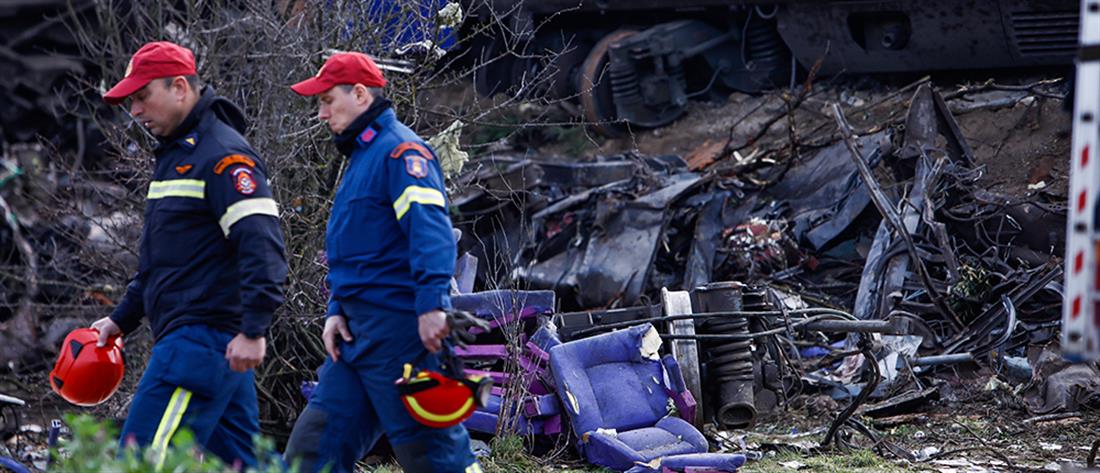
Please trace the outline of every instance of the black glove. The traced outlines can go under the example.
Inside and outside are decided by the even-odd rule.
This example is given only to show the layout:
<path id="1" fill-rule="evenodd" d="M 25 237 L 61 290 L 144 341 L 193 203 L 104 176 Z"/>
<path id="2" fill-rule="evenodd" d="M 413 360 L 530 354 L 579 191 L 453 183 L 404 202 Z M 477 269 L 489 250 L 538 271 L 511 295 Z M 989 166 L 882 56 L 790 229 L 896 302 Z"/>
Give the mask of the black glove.
<path id="1" fill-rule="evenodd" d="M 490 328 L 489 322 L 473 315 L 468 312 L 459 310 L 447 311 L 447 322 L 450 329 L 451 336 L 457 345 L 463 347 L 475 340 L 476 336 L 468 331 L 475 327 L 487 332 Z"/>

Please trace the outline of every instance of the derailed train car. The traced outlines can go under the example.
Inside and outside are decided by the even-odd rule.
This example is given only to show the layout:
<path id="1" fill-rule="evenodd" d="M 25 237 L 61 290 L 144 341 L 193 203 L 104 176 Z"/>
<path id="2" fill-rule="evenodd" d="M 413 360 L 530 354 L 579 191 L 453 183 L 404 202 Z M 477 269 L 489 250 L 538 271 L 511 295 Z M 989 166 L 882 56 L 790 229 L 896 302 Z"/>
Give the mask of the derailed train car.
<path id="1" fill-rule="evenodd" d="M 577 99 L 586 119 L 605 132 L 615 132 L 613 120 L 641 127 L 657 127 L 673 121 L 685 111 L 689 99 L 733 91 L 756 92 L 794 82 L 799 73 L 815 68 L 822 74 L 853 73 L 887 73 L 940 70 L 1014 68 L 1071 64 L 1075 53 L 1079 14 L 1076 0 L 924 0 L 920 1 L 824 0 L 751 1 L 717 0 L 545 0 L 535 1 L 467 0 L 467 31 L 484 30 L 474 48 L 483 65 L 474 82 L 479 93 L 487 95 L 503 92 L 519 95 L 546 95 L 559 99 Z"/>

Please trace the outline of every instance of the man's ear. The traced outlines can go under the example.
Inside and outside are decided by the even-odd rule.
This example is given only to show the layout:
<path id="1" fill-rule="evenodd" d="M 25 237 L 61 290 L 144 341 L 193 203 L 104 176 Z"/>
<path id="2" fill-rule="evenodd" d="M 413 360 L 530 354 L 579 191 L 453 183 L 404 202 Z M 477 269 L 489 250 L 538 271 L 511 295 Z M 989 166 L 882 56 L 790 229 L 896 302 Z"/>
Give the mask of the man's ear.
<path id="1" fill-rule="evenodd" d="M 172 79 L 171 86 L 172 92 L 181 100 L 185 98 L 190 90 L 190 85 L 184 76 L 177 76 Z"/>
<path id="2" fill-rule="evenodd" d="M 356 84 L 353 89 L 353 92 L 355 96 L 357 103 L 362 104 L 369 102 L 372 98 L 370 90 L 366 86 L 362 84 Z"/>

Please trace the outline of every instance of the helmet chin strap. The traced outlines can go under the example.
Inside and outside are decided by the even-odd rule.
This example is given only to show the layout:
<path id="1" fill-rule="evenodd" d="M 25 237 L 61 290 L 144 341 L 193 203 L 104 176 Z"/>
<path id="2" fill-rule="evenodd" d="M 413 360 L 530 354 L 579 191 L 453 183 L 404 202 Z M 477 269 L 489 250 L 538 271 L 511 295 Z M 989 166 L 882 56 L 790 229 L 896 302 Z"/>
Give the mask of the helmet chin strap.
<path id="1" fill-rule="evenodd" d="M 430 427 L 443 428 L 458 424 L 473 414 L 477 407 L 485 407 L 491 395 L 492 381 L 487 377 L 466 375 L 463 362 L 455 353 L 454 347 L 456 343 L 464 346 L 463 339 L 470 336 L 466 329 L 477 326 L 487 328 L 488 324 L 466 313 L 453 313 L 448 313 L 448 323 L 451 328 L 451 335 L 444 339 L 437 366 L 424 366 L 429 353 L 426 349 L 422 350 L 413 361 L 404 365 L 402 376 L 395 382 L 404 404 L 410 415 L 419 422 Z"/>

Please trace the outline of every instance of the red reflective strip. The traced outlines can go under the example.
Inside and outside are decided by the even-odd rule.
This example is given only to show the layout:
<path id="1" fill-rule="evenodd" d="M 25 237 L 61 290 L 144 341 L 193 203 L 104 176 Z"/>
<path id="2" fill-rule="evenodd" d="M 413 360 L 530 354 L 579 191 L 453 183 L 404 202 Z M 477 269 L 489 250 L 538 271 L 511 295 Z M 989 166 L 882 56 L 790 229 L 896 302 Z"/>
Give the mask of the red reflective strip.
<path id="1" fill-rule="evenodd" d="M 1088 144 L 1085 144 L 1082 151 L 1081 162 L 1081 166 L 1085 168 L 1088 164 L 1089 158 L 1089 153 L 1090 149 Z"/>
<path id="2" fill-rule="evenodd" d="M 1086 195 L 1086 191 L 1082 190 L 1078 196 L 1077 209 L 1079 213 L 1084 211 L 1085 206 L 1087 198 Z"/>
<path id="3" fill-rule="evenodd" d="M 1075 274 L 1080 273 L 1083 269 L 1084 260 L 1084 256 L 1083 251 L 1078 251 L 1074 259 L 1074 266 L 1073 273 Z"/>
<path id="4" fill-rule="evenodd" d="M 390 157 L 395 159 L 400 157 L 407 151 L 414 150 L 422 155 L 427 159 L 430 160 L 434 159 L 434 155 L 424 146 L 414 142 L 404 142 L 395 147 L 391 152 Z"/>
<path id="5" fill-rule="evenodd" d="M 233 154 L 225 157 L 217 163 L 214 169 L 215 174 L 221 175 L 227 167 L 236 164 L 242 164 L 251 167 L 255 167 L 255 162 L 247 156 L 237 154 Z"/>
<path id="6" fill-rule="evenodd" d="M 1077 295 L 1074 299 L 1072 304 L 1071 317 L 1072 320 L 1076 320 L 1080 316 L 1081 310 L 1081 297 Z"/>

